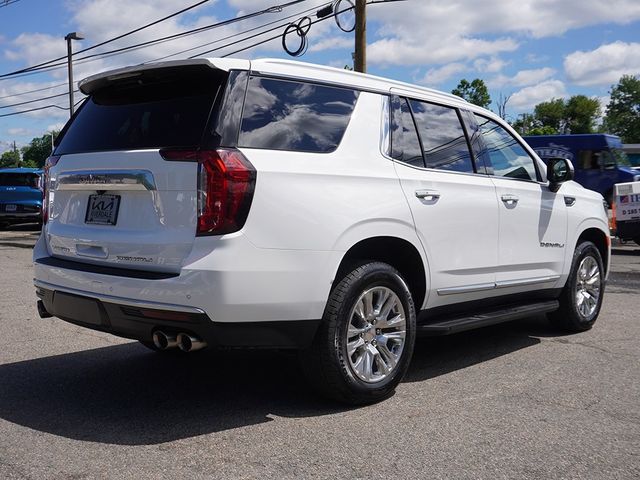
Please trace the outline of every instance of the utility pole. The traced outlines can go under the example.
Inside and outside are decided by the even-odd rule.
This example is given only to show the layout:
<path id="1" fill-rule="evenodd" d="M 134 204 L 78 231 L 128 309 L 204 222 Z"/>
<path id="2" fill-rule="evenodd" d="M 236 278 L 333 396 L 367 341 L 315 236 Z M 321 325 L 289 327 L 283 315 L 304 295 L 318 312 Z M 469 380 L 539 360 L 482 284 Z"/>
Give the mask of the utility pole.
<path id="1" fill-rule="evenodd" d="M 354 70 L 358 72 L 366 73 L 366 0 L 356 0 L 355 13 L 355 49 Z"/>
<path id="2" fill-rule="evenodd" d="M 68 73 L 69 95 L 69 108 L 70 116 L 73 116 L 74 110 L 74 94 L 73 75 L 72 52 L 72 46 L 71 44 L 72 40 L 83 40 L 84 36 L 78 32 L 71 32 L 64 37 L 67 43 L 67 53 Z"/>

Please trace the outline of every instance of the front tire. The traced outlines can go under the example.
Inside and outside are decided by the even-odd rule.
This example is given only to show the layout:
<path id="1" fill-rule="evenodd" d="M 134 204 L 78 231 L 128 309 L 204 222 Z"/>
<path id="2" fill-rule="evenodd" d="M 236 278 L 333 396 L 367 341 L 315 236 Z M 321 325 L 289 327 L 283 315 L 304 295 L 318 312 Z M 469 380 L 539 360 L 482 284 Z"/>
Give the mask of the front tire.
<path id="1" fill-rule="evenodd" d="M 605 272 L 601 255 L 596 246 L 592 242 L 586 241 L 579 244 L 574 253 L 571 270 L 566 284 L 560 296 L 560 308 L 549 316 L 553 323 L 564 330 L 571 332 L 580 332 L 588 330 L 593 326 L 600 312 L 604 294 L 604 276 Z"/>
<path id="2" fill-rule="evenodd" d="M 368 262 L 357 266 L 337 282 L 330 295 L 321 324 L 311 347 L 301 353 L 301 365 L 312 385 L 324 395 L 344 403 L 359 405 L 377 402 L 391 396 L 406 372 L 413 352 L 416 328 L 416 313 L 411 293 L 398 271 L 388 264 L 380 262 Z"/>

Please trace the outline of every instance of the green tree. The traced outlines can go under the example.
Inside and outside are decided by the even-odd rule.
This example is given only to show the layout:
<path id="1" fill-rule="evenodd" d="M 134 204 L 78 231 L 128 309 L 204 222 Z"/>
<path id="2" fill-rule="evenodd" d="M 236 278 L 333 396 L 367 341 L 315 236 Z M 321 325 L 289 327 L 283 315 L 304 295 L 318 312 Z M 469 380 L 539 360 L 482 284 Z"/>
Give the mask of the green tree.
<path id="1" fill-rule="evenodd" d="M 578 134 L 593 133 L 596 118 L 600 116 L 600 105 L 597 99 L 590 98 L 584 95 L 574 95 L 566 102 L 564 115 L 567 128 L 573 134 Z"/>
<path id="2" fill-rule="evenodd" d="M 10 150 L 6 150 L 0 157 L 0 168 L 18 167 L 20 160 L 20 156 L 18 151 Z"/>
<path id="3" fill-rule="evenodd" d="M 59 132 L 56 131 L 48 133 L 40 137 L 33 138 L 29 144 L 22 148 L 23 162 L 24 166 L 30 166 L 40 168 L 44 166 L 45 161 L 50 155 L 52 151 L 52 141 L 51 134 L 55 140 Z"/>
<path id="4" fill-rule="evenodd" d="M 486 108 L 490 105 L 491 99 L 486 85 L 483 80 L 475 78 L 470 84 L 465 78 L 461 80 L 456 88 L 452 90 L 453 94 L 461 97 L 473 104 Z"/>
<path id="5" fill-rule="evenodd" d="M 620 136 L 624 143 L 640 143 L 640 78 L 630 75 L 623 75 L 619 81 L 610 91 L 611 99 L 607 107 L 606 115 L 604 119 L 604 125 L 607 130 Z"/>
<path id="6" fill-rule="evenodd" d="M 535 106 L 534 111 L 534 118 L 538 127 L 549 127 L 548 130 L 552 129 L 554 131 L 550 134 L 556 134 L 563 131 L 565 126 L 565 101 L 560 98 L 553 98 L 549 101 L 540 103 Z"/>
<path id="7" fill-rule="evenodd" d="M 527 135 L 554 135 L 558 133 L 553 127 L 547 126 L 537 126 L 532 128 L 528 131 Z"/>

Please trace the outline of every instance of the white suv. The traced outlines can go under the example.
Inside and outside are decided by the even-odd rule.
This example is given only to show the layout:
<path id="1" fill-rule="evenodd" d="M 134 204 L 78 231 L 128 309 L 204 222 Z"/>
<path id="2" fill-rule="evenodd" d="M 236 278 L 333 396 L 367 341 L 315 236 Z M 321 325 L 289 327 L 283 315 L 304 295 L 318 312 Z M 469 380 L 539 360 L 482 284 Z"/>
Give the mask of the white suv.
<path id="1" fill-rule="evenodd" d="M 507 124 L 490 112 L 449 94 L 348 71 L 282 60 L 200 59 L 139 66 L 98 74 L 79 83 L 89 97 L 64 128 L 46 167 L 46 225 L 33 253 L 39 313 L 139 341 L 153 350 L 193 351 L 204 347 L 297 348 L 314 385 L 331 397 L 351 403 L 373 402 L 391 394 L 407 369 L 417 334 L 441 335 L 543 313 L 569 331 L 588 330 L 600 312 L 610 255 L 607 218 L 600 195 L 572 182 L 571 162 L 556 158 L 547 167 Z"/>

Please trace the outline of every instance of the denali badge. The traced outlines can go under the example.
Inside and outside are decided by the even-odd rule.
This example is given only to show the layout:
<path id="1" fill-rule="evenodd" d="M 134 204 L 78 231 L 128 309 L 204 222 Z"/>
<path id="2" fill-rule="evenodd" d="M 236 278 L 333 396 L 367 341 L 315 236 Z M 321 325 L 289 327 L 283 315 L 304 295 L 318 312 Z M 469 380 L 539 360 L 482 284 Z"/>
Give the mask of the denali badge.
<path id="1" fill-rule="evenodd" d="M 540 242 L 540 247 L 549 248 L 564 248 L 565 245 L 560 243 L 556 243 Z"/>

